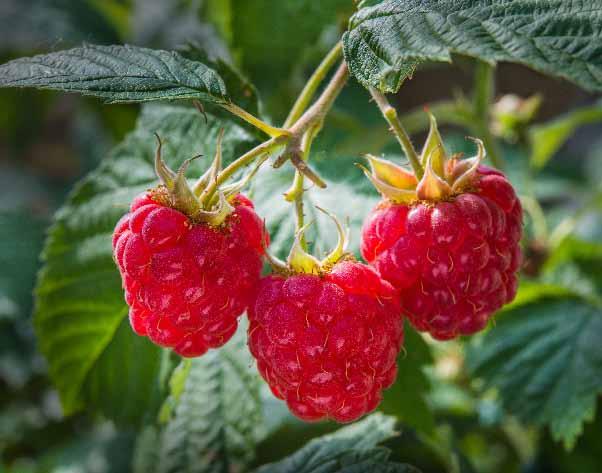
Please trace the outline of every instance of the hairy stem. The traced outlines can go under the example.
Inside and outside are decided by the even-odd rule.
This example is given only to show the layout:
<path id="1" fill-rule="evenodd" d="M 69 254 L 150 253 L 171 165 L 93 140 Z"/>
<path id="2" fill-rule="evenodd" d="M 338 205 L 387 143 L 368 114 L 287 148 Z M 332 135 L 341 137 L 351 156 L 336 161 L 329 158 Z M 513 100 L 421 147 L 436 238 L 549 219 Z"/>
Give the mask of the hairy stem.
<path id="1" fill-rule="evenodd" d="M 424 173 L 424 172 L 416 151 L 409 137 L 398 116 L 396 109 L 392 107 L 386 97 L 382 93 L 371 87 L 370 92 L 384 117 L 391 127 L 396 137 L 408 159 L 417 178 L 421 179 Z"/>
<path id="2" fill-rule="evenodd" d="M 294 124 L 301 116 L 308 106 L 316 91 L 319 86 L 323 81 L 326 75 L 335 64 L 342 54 L 342 43 L 338 42 L 335 46 L 325 57 L 309 79 L 302 91 L 296 100 L 285 122 L 283 127 L 287 128 Z"/>

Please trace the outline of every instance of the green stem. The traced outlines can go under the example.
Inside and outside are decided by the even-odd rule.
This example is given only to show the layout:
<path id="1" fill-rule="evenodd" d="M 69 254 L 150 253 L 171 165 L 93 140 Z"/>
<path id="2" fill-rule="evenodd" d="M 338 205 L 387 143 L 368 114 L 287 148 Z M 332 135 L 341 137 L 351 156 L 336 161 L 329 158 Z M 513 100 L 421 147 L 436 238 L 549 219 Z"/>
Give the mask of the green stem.
<path id="1" fill-rule="evenodd" d="M 405 153 L 413 169 L 417 179 L 421 179 L 424 173 L 423 169 L 415 149 L 408 134 L 399 119 L 396 109 L 392 107 L 386 97 L 382 93 L 371 87 L 370 92 L 384 117 L 391 127 L 393 132 Z"/>
<path id="2" fill-rule="evenodd" d="M 289 130 L 293 136 L 300 137 L 311 127 L 323 121 L 326 115 L 345 84 L 349 74 L 346 63 L 343 61 L 338 68 L 328 84 L 320 96 L 312 106 L 308 108 Z"/>
<path id="3" fill-rule="evenodd" d="M 316 185 L 321 188 L 327 187 L 323 180 L 308 167 L 302 157 L 303 153 L 301 144 L 303 136 L 307 131 L 313 128 L 317 128 L 316 132 L 312 134 L 312 140 L 321 128 L 324 119 L 345 84 L 348 77 L 348 70 L 345 62 L 343 61 L 319 97 L 310 108 L 306 110 L 296 123 L 289 128 L 290 134 L 290 139 L 284 152 L 274 163 L 274 167 L 281 167 L 286 161 L 290 159 L 295 167 Z"/>
<path id="4" fill-rule="evenodd" d="M 284 127 L 290 126 L 292 137 L 283 155 L 300 155 L 301 163 L 305 164 L 308 160 L 313 141 L 322 128 L 324 119 L 348 79 L 348 69 L 345 62 L 343 61 L 318 99 L 307 111 L 303 112 L 318 86 L 341 53 L 340 42 L 322 62 L 310 79 L 290 113 Z M 305 176 L 303 171 L 307 167 L 301 167 L 297 164 L 293 183 L 290 189 L 284 195 L 286 200 L 294 202 L 296 218 L 296 230 L 301 229 L 304 225 L 304 204 L 303 200 Z M 303 234 L 300 243 L 303 249 L 307 252 L 307 244 Z M 321 187 L 320 183 L 313 179 L 311 180 Z M 289 121 L 296 121 L 291 127 Z"/>
<path id="5" fill-rule="evenodd" d="M 504 161 L 498 145 L 489 127 L 489 111 L 494 98 L 495 90 L 495 68 L 491 65 L 482 61 L 478 61 L 475 70 L 473 106 L 474 124 L 470 127 L 473 133 L 483 140 L 488 156 L 495 167 L 502 169 L 504 168 Z"/>
<path id="6" fill-rule="evenodd" d="M 298 170 L 296 170 L 293 183 L 290 189 L 284 194 L 285 200 L 294 202 L 296 218 L 296 231 L 300 230 L 304 225 L 304 203 L 303 199 L 304 191 L 304 175 Z M 303 161 L 307 162 L 309 158 L 312 143 L 321 126 L 315 126 L 306 132 L 303 137 L 301 145 Z M 300 243 L 303 249 L 307 252 L 307 245 L 304 233 L 301 237 Z"/>
<path id="7" fill-rule="evenodd" d="M 267 141 L 262 143 L 246 153 L 234 161 L 223 170 L 219 174 L 216 179 L 210 182 L 205 193 L 206 197 L 202 203 L 205 204 L 210 202 L 219 186 L 225 182 L 230 177 L 239 169 L 246 166 L 262 155 L 273 152 L 279 147 L 285 145 L 289 139 L 289 135 L 281 135 L 272 138 Z"/>
<path id="8" fill-rule="evenodd" d="M 296 100 L 283 126 L 285 129 L 294 124 L 301 116 L 308 106 L 316 91 L 319 86 L 323 81 L 326 75 L 335 64 L 342 54 L 342 45 L 339 41 L 332 50 L 325 57 L 309 79 L 302 91 Z"/>
<path id="9" fill-rule="evenodd" d="M 257 117 L 256 117 L 245 110 L 232 103 L 219 104 L 223 108 L 267 134 L 269 136 L 274 137 L 289 134 L 288 130 L 272 126 L 266 123 Z"/>

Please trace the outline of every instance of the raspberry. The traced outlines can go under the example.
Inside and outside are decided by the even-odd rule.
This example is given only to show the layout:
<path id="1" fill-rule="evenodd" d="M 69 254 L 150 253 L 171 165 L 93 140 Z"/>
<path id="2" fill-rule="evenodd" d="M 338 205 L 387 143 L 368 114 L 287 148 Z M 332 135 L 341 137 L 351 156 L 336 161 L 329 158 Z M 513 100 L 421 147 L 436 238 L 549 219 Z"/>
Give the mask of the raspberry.
<path id="1" fill-rule="evenodd" d="M 148 337 L 156 344 L 174 349 L 176 353 L 186 357 L 200 356 L 210 348 L 216 348 L 227 342 L 236 331 L 238 318 L 246 308 L 258 283 L 262 266 L 263 239 L 263 223 L 255 213 L 251 202 L 243 195 L 232 198 L 233 211 L 218 228 L 205 223 L 195 223 L 183 213 L 155 201 L 149 192 L 133 200 L 129 213 L 117 223 L 113 237 L 114 256 L 121 273 L 132 329 L 139 335 Z"/>
<path id="2" fill-rule="evenodd" d="M 329 418 L 339 422 L 350 422 L 375 409 L 381 400 L 383 391 L 393 383 L 397 372 L 396 359 L 403 341 L 403 325 L 396 291 L 370 267 L 353 261 L 344 260 L 322 275 L 306 274 L 295 274 L 288 276 L 272 275 L 262 279 L 256 298 L 249 308 L 248 340 L 250 351 L 257 360 L 258 369 L 276 397 L 285 401 L 293 414 L 307 422 Z"/>
<path id="3" fill-rule="evenodd" d="M 483 329 L 494 312 L 513 299 L 517 289 L 517 272 L 522 258 L 519 243 L 522 231 L 522 207 L 511 184 L 501 172 L 479 164 L 483 154 L 482 145 L 479 141 L 479 156 L 470 160 L 445 159 L 437 165 L 422 157 L 427 164 L 422 180 L 411 183 L 408 179 L 402 195 L 397 188 L 394 197 L 381 201 L 366 219 L 362 232 L 362 256 L 388 281 L 399 291 L 403 310 L 416 330 L 429 332 L 435 339 L 446 340 L 462 335 L 470 335 Z M 383 183 L 392 183 L 392 173 L 399 174 L 408 172 L 390 163 L 380 160 L 372 165 L 373 173 L 369 176 L 386 198 L 394 194 Z M 439 137 L 435 127 L 429 138 L 437 142 Z M 442 145 L 429 147 L 436 150 L 442 149 Z M 433 171 L 437 166 L 442 176 Z"/>

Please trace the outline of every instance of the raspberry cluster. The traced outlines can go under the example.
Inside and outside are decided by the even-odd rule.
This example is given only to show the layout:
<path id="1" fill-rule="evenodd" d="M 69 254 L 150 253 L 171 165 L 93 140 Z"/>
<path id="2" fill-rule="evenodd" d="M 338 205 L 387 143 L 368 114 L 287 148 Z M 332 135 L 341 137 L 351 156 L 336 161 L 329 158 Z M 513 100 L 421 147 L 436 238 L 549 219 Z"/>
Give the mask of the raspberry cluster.
<path id="1" fill-rule="evenodd" d="M 517 286 L 517 272 L 521 258 L 519 242 L 522 230 L 522 212 L 521 205 L 511 185 L 501 172 L 481 165 L 475 176 L 473 190 L 439 202 L 419 202 L 409 205 L 397 204 L 383 200 L 367 219 L 362 230 L 362 255 L 387 280 L 400 291 L 403 310 L 416 329 L 429 332 L 436 339 L 443 340 L 474 333 L 484 328 L 493 313 L 515 297 Z"/>
<path id="2" fill-rule="evenodd" d="M 353 261 L 341 261 L 324 275 L 297 274 L 286 277 L 276 275 L 268 276 L 261 281 L 256 299 L 249 309 L 249 347 L 258 364 L 258 369 L 276 397 L 285 400 L 292 413 L 303 420 L 312 421 L 328 418 L 341 422 L 350 422 L 375 409 L 381 400 L 382 392 L 394 382 L 397 372 L 396 359 L 403 341 L 403 325 L 396 291 L 370 267 Z"/>
<path id="3" fill-rule="evenodd" d="M 133 330 L 139 335 L 148 336 L 155 344 L 172 348 L 177 353 L 186 357 L 200 356 L 209 349 L 221 346 L 229 340 L 236 331 L 238 318 L 246 309 L 259 280 L 262 264 L 264 224 L 254 211 L 250 200 L 240 194 L 233 199 L 234 210 L 220 227 L 216 228 L 204 223 L 194 223 L 184 214 L 153 199 L 151 194 L 145 193 L 134 200 L 128 213 L 118 222 L 113 235 L 114 256 L 121 272 L 126 301 L 130 308 L 129 317 Z"/>

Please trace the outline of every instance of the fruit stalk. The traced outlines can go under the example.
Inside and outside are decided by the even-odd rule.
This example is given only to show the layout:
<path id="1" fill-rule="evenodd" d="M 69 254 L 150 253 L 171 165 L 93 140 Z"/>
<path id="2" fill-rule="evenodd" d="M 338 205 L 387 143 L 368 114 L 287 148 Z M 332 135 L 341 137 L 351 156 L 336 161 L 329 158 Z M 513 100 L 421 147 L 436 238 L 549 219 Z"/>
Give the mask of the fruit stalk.
<path id="1" fill-rule="evenodd" d="M 300 118 L 291 126 L 290 131 L 294 137 L 299 137 L 311 127 L 318 123 L 322 122 L 347 80 L 349 73 L 346 62 L 344 60 L 339 66 L 328 84 L 318 99 L 310 108 L 306 110 Z"/>
<path id="2" fill-rule="evenodd" d="M 380 92 L 371 87 L 370 92 L 384 117 L 391 127 L 393 132 L 404 151 L 408 159 L 417 178 L 421 179 L 424 173 L 424 171 L 420 162 L 416 151 L 410 139 L 410 138 L 398 117 L 396 109 L 392 107 L 386 97 Z"/>
<path id="3" fill-rule="evenodd" d="M 232 103 L 229 102 L 221 105 L 221 107 L 257 128 L 267 134 L 268 136 L 275 137 L 289 134 L 288 130 L 272 126 L 256 117 L 245 110 Z"/>
<path id="4" fill-rule="evenodd" d="M 308 106 L 316 91 L 325 78 L 326 74 L 330 71 L 342 54 L 342 43 L 338 42 L 332 50 L 328 53 L 314 72 L 304 87 L 302 91 L 296 100 L 284 124 L 284 129 L 292 126 L 302 115 Z"/>
<path id="5" fill-rule="evenodd" d="M 274 151 L 281 146 L 285 145 L 289 139 L 289 136 L 284 134 L 272 138 L 262 143 L 246 153 L 234 161 L 221 172 L 214 181 L 209 183 L 206 191 L 207 201 L 210 201 L 213 197 L 217 188 L 222 184 L 238 170 L 250 164 L 257 158 L 261 156 Z"/>

